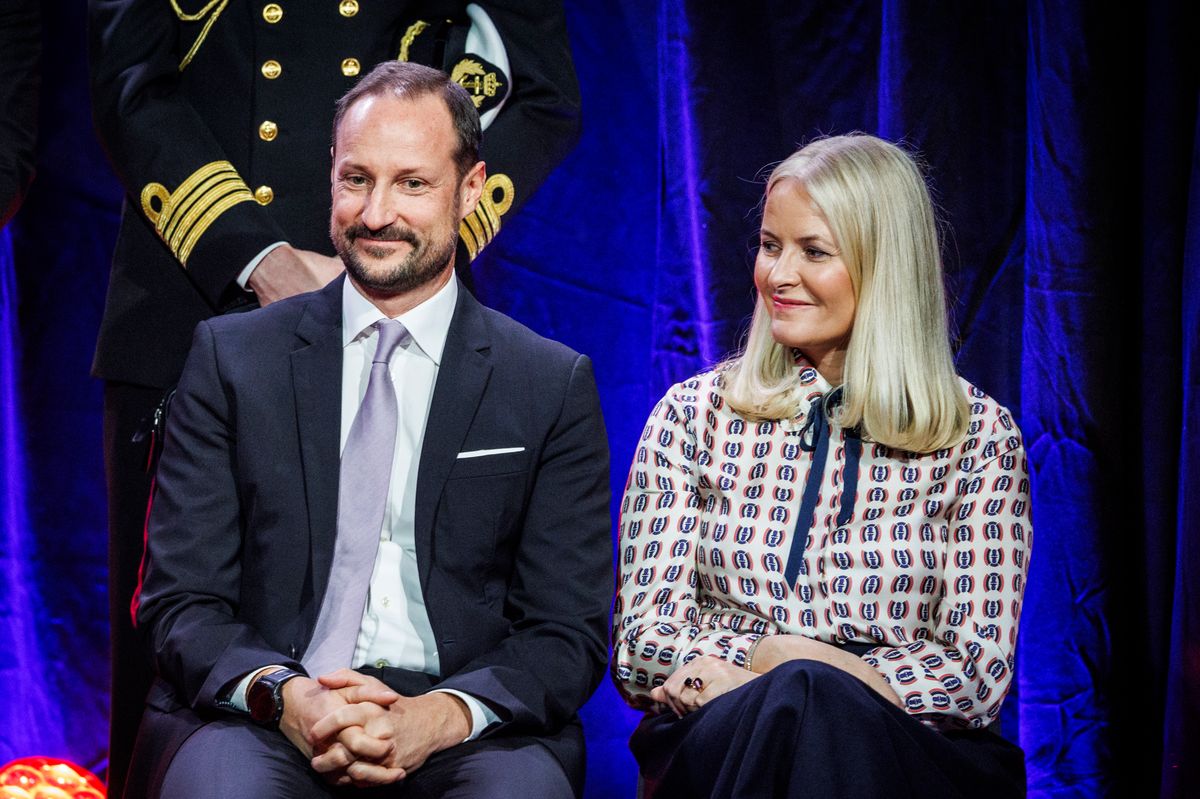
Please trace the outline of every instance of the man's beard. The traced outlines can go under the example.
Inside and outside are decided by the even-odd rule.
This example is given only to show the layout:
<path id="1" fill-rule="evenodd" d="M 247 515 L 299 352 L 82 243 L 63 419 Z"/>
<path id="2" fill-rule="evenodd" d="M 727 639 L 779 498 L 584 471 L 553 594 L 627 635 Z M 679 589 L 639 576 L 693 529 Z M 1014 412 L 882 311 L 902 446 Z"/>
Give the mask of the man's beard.
<path id="1" fill-rule="evenodd" d="M 404 294 L 425 285 L 443 273 L 454 257 L 458 237 L 451 227 L 451 234 L 444 240 L 422 242 L 411 229 L 400 225 L 393 225 L 378 231 L 371 231 L 360 223 L 333 234 L 335 247 L 349 274 L 357 284 L 369 291 L 389 296 Z M 354 249 L 355 241 L 361 237 L 384 241 L 401 241 L 410 244 L 412 249 L 397 262 L 381 262 L 374 272 L 369 271 Z M 382 259 L 393 253 L 390 249 L 373 249 L 370 244 L 363 244 L 363 248 L 370 256 Z"/>

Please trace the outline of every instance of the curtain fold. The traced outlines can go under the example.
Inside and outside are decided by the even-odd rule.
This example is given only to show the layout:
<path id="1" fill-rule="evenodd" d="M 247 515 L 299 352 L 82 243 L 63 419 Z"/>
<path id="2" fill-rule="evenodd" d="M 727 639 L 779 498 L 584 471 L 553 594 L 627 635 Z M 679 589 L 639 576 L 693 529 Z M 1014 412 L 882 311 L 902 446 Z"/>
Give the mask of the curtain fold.
<path id="1" fill-rule="evenodd" d="M 1181 354 L 1182 391 L 1179 395 L 1181 418 L 1178 453 L 1178 488 L 1173 606 L 1162 763 L 1162 797 L 1182 797 L 1192 795 L 1200 778 L 1200 765 L 1196 756 L 1200 748 L 1200 565 L 1200 383 L 1200 113 L 1197 113 L 1190 165 L 1190 177 L 1186 213 L 1186 238 L 1180 295 L 1182 299 Z"/>
<path id="2" fill-rule="evenodd" d="M 27 514 L 26 465 L 19 385 L 20 356 L 16 282 L 9 229 L 0 227 L 0 472 L 3 476 L 3 488 L 0 492 L 0 609 L 0 682 L 7 687 L 5 699 L 0 705 L 0 764 L 32 752 L 67 754 L 66 739 L 61 723 L 60 700 L 38 676 L 42 672 L 45 655 L 39 642 L 38 623 L 44 614 L 39 583 L 33 567 L 39 560 L 39 543 Z"/>

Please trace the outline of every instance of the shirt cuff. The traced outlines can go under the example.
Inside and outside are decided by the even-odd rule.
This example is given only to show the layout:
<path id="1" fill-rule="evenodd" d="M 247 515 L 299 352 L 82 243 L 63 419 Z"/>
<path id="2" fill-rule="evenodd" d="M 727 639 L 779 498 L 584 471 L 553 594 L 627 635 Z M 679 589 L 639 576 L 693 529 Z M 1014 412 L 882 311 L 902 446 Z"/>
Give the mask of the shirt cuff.
<path id="1" fill-rule="evenodd" d="M 760 633 L 735 633 L 725 629 L 718 628 L 704 632 L 692 640 L 688 648 L 677 661 L 677 666 L 684 664 L 699 656 L 711 655 L 743 668 L 747 668 L 750 661 L 750 651 L 756 642 L 766 634 Z"/>
<path id="2" fill-rule="evenodd" d="M 492 725 L 500 721 L 500 717 L 486 705 L 474 697 L 453 689 L 433 689 L 430 693 L 437 692 L 448 693 L 457 697 L 465 703 L 471 715 L 472 727 L 470 734 L 463 742 L 471 741 L 477 738 Z"/>
<path id="3" fill-rule="evenodd" d="M 251 275 L 264 258 L 271 252 L 277 248 L 287 243 L 284 241 L 278 241 L 266 247 L 252 259 L 236 278 L 238 285 L 244 290 L 251 291 L 248 287 L 248 282 Z"/>
<path id="4" fill-rule="evenodd" d="M 251 682 L 259 675 L 265 671 L 281 669 L 286 667 L 272 664 L 248 673 L 236 685 L 228 698 L 229 702 L 233 708 L 241 712 L 245 713 L 249 712 L 246 693 Z"/>

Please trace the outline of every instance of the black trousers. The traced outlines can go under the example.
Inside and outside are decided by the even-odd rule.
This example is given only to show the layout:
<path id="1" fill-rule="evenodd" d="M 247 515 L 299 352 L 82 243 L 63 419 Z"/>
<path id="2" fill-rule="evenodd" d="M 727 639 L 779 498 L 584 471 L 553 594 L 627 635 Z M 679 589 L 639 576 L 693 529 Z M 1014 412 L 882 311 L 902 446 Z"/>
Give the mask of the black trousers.
<path id="1" fill-rule="evenodd" d="M 323 783 L 310 766 L 308 760 L 278 732 L 260 729 L 244 719 L 235 718 L 206 724 L 185 742 L 167 769 L 159 799 L 335 799 L 573 799 L 579 795 L 572 783 L 583 783 L 582 772 L 569 777 L 556 757 L 536 739 L 527 736 L 486 738 L 458 745 L 437 754 L 400 783 L 372 789 L 333 789 Z"/>
<path id="2" fill-rule="evenodd" d="M 631 749 L 640 766 L 648 798 L 703 797 L 766 799 L 770 797 L 887 798 L 916 797 L 1006 799 L 1025 796 L 1024 760 L 1021 748 L 986 730 L 943 733 L 921 724 L 848 673 L 816 661 L 791 661 L 679 719 L 670 712 L 646 717 L 631 738 Z"/>
<path id="3" fill-rule="evenodd" d="M 132 622 L 131 605 L 138 582 L 138 574 L 144 547 L 144 531 L 152 480 L 146 469 L 147 443 L 135 443 L 132 439 L 145 420 L 150 418 L 164 393 L 162 389 L 110 382 L 106 384 L 104 396 L 104 451 L 108 504 L 109 545 L 108 550 L 111 689 L 108 783 L 110 796 L 121 796 L 147 692 L 154 676 L 150 658 Z"/>

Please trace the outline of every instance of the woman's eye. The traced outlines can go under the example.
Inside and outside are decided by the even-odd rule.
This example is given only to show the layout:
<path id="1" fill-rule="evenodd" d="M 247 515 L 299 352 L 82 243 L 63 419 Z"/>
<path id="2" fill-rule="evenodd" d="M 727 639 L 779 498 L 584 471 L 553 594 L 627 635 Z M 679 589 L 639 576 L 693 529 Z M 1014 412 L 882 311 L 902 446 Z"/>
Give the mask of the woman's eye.
<path id="1" fill-rule="evenodd" d="M 818 261 L 823 259 L 829 257 L 829 253 L 818 248 L 812 247 L 805 248 L 805 254 L 808 259 L 814 261 Z"/>
<path id="2" fill-rule="evenodd" d="M 772 241 L 762 241 L 760 244 L 760 250 L 769 255 L 776 255 L 780 250 L 779 243 Z"/>

